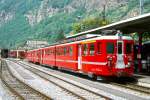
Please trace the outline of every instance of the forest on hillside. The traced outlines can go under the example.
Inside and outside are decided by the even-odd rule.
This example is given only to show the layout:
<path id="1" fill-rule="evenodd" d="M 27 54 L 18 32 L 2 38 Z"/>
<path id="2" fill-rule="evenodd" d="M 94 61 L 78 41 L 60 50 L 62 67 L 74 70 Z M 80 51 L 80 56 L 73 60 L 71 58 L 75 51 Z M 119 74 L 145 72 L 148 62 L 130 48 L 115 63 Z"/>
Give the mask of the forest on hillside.
<path id="1" fill-rule="evenodd" d="M 99 0 L 65 0 L 0 0 L 0 47 L 5 48 L 15 48 L 19 46 L 23 45 L 26 40 L 45 40 L 49 42 L 49 43 L 53 43 L 59 40 L 63 37 L 71 32 L 75 34 L 79 32 L 94 28 L 99 27 L 103 25 L 111 23 L 131 17 L 139 15 L 139 0 L 109 0 L 113 2 L 105 2 L 106 4 L 105 9 L 105 13 L 104 12 L 104 6 L 103 8 L 104 3 Z M 143 13 L 149 13 L 150 11 L 150 0 L 144 0 L 144 4 Z M 103 17 L 104 15 L 105 14 L 105 18 L 106 22 L 105 24 L 102 23 L 104 19 Z M 108 5 L 113 4 L 110 6 Z"/>

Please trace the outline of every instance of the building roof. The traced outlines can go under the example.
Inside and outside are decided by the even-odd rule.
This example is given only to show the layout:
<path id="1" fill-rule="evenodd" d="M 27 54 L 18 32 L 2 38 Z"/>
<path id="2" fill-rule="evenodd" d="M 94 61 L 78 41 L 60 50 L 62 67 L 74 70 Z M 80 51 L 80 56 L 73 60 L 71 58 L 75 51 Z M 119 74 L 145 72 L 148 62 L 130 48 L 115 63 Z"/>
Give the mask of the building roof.
<path id="1" fill-rule="evenodd" d="M 44 47 L 48 45 L 49 45 L 47 41 L 43 41 L 35 40 L 30 40 L 26 41 L 26 42 L 24 46 L 24 48 L 28 49 L 32 49 Z"/>

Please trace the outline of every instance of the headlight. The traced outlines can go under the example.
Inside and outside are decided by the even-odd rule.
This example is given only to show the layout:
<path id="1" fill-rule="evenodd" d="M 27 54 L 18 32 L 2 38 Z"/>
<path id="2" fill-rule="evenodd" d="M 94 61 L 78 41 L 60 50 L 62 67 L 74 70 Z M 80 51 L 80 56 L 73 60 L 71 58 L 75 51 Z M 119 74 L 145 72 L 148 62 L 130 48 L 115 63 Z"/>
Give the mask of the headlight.
<path id="1" fill-rule="evenodd" d="M 126 66 L 126 67 L 130 67 L 131 66 L 131 62 L 128 62 Z"/>
<path id="2" fill-rule="evenodd" d="M 109 57 L 108 60 L 111 61 L 112 61 L 112 57 Z"/>

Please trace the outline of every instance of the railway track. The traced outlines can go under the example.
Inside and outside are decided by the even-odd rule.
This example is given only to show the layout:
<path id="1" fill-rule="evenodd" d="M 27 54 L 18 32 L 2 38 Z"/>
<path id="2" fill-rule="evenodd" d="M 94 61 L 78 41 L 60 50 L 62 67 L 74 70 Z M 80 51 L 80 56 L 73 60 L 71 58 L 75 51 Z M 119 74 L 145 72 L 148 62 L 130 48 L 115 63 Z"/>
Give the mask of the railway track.
<path id="1" fill-rule="evenodd" d="M 138 92 L 150 95 L 150 88 L 148 87 L 141 86 L 134 83 L 128 82 L 123 83 L 125 84 L 114 82 L 110 82 L 110 84 L 114 85 L 125 88 Z M 26 65 L 30 67 L 30 66 L 26 64 L 24 65 Z M 20 64 L 24 64 L 25 63 L 22 63 Z"/>
<path id="2" fill-rule="evenodd" d="M 129 83 L 120 84 L 120 83 L 111 82 L 112 85 L 114 85 L 125 88 L 136 91 L 138 91 L 138 92 L 150 95 L 150 88 L 138 85 L 137 84 Z"/>
<path id="3" fill-rule="evenodd" d="M 14 76 L 13 75 L 9 69 L 5 61 L 3 60 L 1 63 L 1 79 L 3 83 L 11 92 L 15 97 L 16 99 L 23 100 L 52 100 L 51 98 L 44 94 L 34 89 L 30 86 L 26 84 L 20 80 L 18 79 Z"/>
<path id="4" fill-rule="evenodd" d="M 111 98 L 105 96 L 91 90 L 84 88 L 81 86 L 75 84 L 71 82 L 69 82 L 53 75 L 49 74 L 38 69 L 32 67 L 32 66 L 22 63 L 15 61 L 15 63 L 16 63 L 28 70 L 29 70 L 33 73 L 39 76 L 47 81 L 48 81 L 56 85 L 61 88 L 65 91 L 67 91 L 69 94 L 73 95 L 79 99 L 84 100 L 99 100 L 103 99 L 107 100 L 111 100 Z"/>
<path id="5" fill-rule="evenodd" d="M 114 85 L 125 88 L 132 90 L 137 92 L 142 93 L 149 95 L 150 95 L 150 88 L 138 85 L 134 83 L 127 82 L 123 84 L 121 83 L 114 82 L 110 82 L 110 84 Z M 25 65 L 30 66 L 26 64 L 25 64 Z M 21 63 L 23 64 L 25 63 Z"/>

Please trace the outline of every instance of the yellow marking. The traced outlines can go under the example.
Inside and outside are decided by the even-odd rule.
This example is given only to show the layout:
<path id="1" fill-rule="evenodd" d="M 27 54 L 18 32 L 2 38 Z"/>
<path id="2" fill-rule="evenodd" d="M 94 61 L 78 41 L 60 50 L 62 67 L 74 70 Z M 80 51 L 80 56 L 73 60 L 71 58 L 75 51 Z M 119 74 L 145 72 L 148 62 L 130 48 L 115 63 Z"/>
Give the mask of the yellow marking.
<path id="1" fill-rule="evenodd" d="M 96 40 L 93 40 L 89 41 L 81 42 L 81 44 L 92 43 L 96 42 Z"/>

